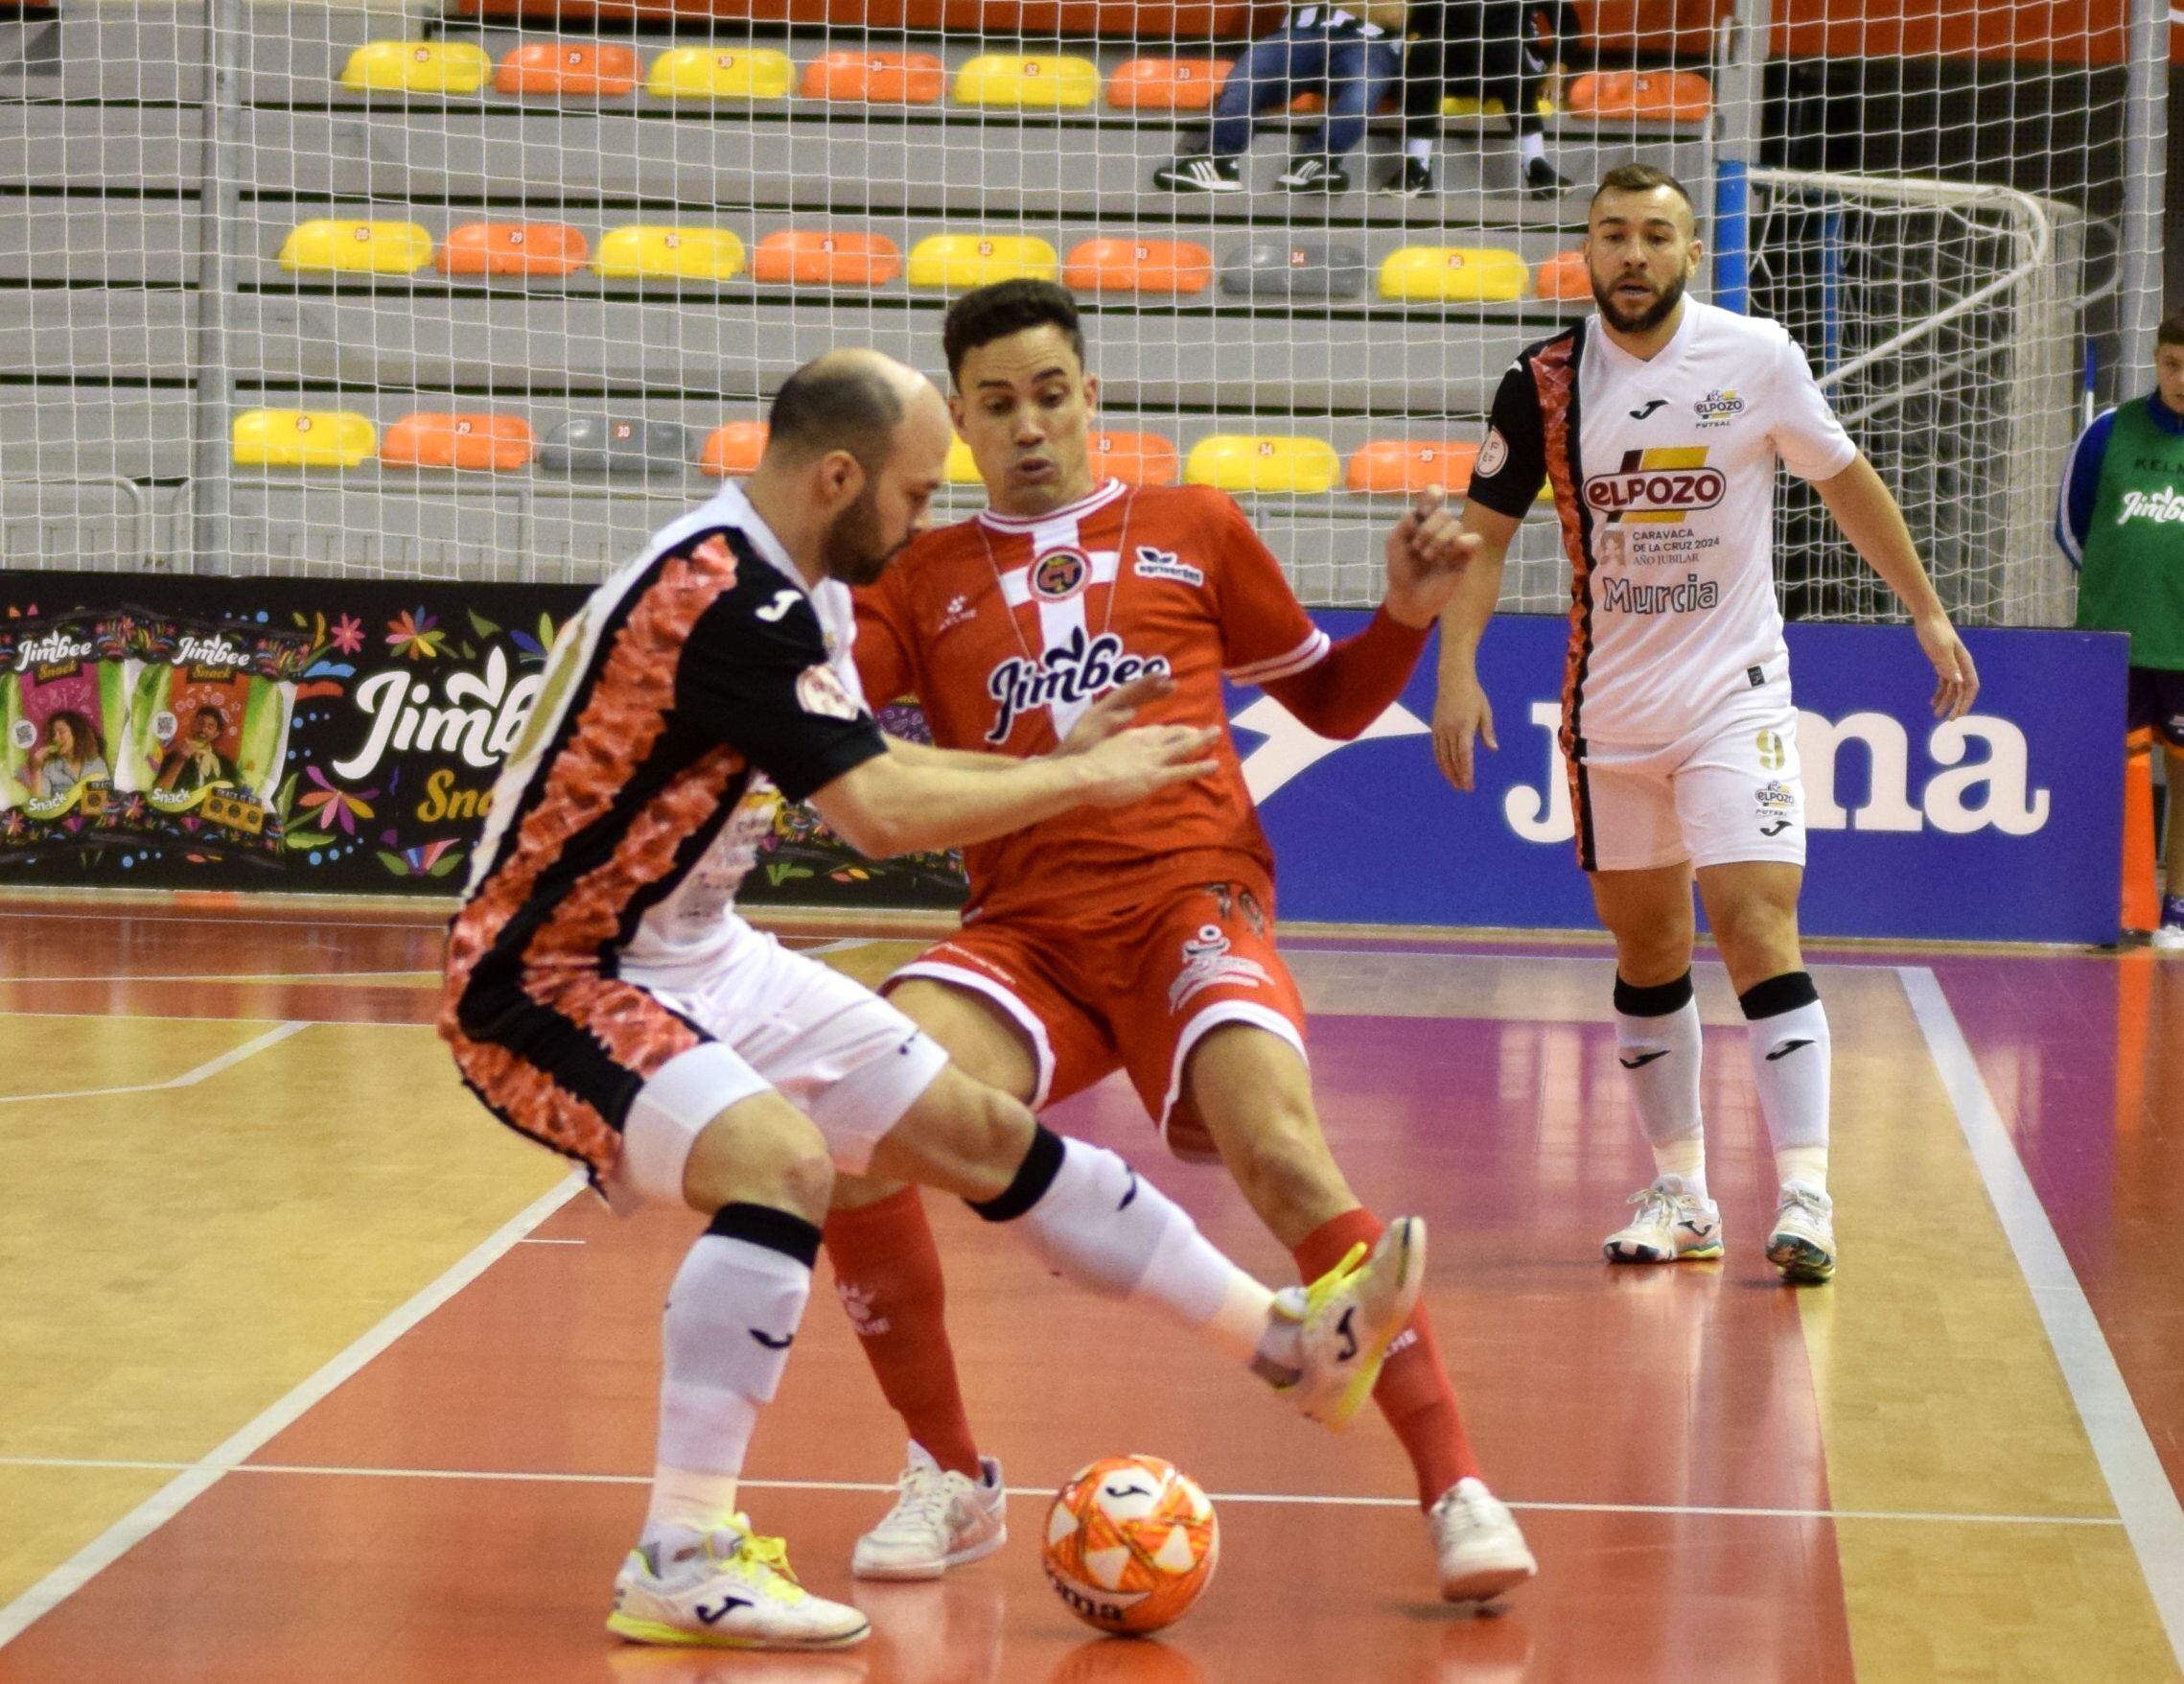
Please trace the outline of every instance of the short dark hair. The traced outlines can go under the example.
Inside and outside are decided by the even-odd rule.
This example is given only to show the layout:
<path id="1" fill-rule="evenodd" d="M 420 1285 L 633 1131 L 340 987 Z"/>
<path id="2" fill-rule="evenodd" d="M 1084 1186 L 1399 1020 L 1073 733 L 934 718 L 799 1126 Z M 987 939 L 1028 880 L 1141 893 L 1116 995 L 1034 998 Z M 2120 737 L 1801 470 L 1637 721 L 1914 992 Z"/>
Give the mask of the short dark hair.
<path id="1" fill-rule="evenodd" d="M 1634 162 L 1618 166 L 1605 174 L 1589 202 L 1588 217 L 1600 197 L 1612 191 L 1642 193 L 1664 187 L 1671 190 L 1684 200 L 1696 221 L 1697 205 L 1689 190 L 1673 175 L 1653 165 Z"/>
<path id="2" fill-rule="evenodd" d="M 2184 307 L 2179 307 L 2166 314 L 2157 327 L 2155 342 L 2157 346 L 2184 345 Z"/>
<path id="3" fill-rule="evenodd" d="M 893 456 L 895 434 L 905 413 L 901 397 L 880 368 L 861 359 L 828 353 L 792 372 L 776 394 L 768 414 L 768 450 L 779 449 L 801 456 L 814 456 L 837 449 L 848 452 L 869 475 L 882 470 Z"/>
<path id="4" fill-rule="evenodd" d="M 1018 278 L 987 285 L 963 294 L 947 309 L 943 323 L 943 348 L 952 381 L 958 379 L 963 361 L 970 351 L 1000 339 L 1042 325 L 1054 325 L 1064 333 L 1081 366 L 1085 359 L 1085 343 L 1074 296 L 1066 288 L 1050 281 Z"/>

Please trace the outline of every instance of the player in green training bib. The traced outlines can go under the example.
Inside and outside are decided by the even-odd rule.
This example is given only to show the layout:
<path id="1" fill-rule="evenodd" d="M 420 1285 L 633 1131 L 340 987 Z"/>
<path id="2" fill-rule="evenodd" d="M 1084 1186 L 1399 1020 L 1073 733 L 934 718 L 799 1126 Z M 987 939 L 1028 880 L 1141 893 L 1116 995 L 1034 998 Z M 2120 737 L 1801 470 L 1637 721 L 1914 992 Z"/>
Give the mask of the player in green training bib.
<path id="1" fill-rule="evenodd" d="M 2055 535 L 2080 576 L 2076 623 L 2079 629 L 2121 630 L 2130 637 L 2127 729 L 2150 727 L 2162 740 L 2171 792 L 2184 791 L 2184 310 L 2172 311 L 2156 330 L 2156 390 L 2104 411 L 2084 430 L 2068 457 L 2058 498 Z M 2184 951 L 2184 848 L 2171 851 L 2160 924 L 2152 938 L 2157 948 Z"/>

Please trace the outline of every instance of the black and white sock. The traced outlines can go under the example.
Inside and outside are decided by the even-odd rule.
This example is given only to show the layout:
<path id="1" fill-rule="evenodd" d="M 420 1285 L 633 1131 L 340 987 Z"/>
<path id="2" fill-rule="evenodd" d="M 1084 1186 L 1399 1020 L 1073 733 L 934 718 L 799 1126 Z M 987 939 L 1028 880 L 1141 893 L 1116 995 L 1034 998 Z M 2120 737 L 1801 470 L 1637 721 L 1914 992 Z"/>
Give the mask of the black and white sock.
<path id="1" fill-rule="evenodd" d="M 1809 973 L 1801 970 L 1771 978 L 1741 994 L 1739 1003 L 1748 1021 L 1748 1041 L 1761 1110 L 1775 1151 L 1779 1182 L 1797 1182 L 1824 1193 L 1826 1184 L 1832 1045 L 1828 1020 Z"/>
<path id="2" fill-rule="evenodd" d="M 1695 1198 L 1708 1199 L 1701 1099 L 1702 1030 L 1689 971 L 1669 983 L 1638 988 L 1617 976 L 1615 992 L 1617 1058 L 1653 1153 L 1658 1176 L 1679 1176 Z"/>

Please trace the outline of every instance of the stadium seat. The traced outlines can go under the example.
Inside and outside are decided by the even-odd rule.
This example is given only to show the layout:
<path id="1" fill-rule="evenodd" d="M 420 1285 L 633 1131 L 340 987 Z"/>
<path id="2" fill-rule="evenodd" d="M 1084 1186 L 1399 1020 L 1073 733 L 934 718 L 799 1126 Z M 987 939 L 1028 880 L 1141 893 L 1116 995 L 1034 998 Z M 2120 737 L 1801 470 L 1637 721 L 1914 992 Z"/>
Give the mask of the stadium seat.
<path id="1" fill-rule="evenodd" d="M 1219 59 L 1136 58 L 1122 64 L 1107 81 L 1106 96 L 1109 106 L 1118 109 L 1197 111 L 1210 109 L 1222 83 L 1235 65 L 1233 60 Z"/>
<path id="2" fill-rule="evenodd" d="M 1062 273 L 1063 284 L 1080 292 L 1112 292 L 1149 293 L 1196 294 L 1206 291 L 1214 277 L 1212 251 L 1197 243 L 1181 241 L 1098 238 L 1080 243 L 1069 252 Z"/>
<path id="3" fill-rule="evenodd" d="M 464 95 L 479 92 L 493 73 L 492 59 L 482 48 L 471 43 L 383 40 L 360 45 L 350 54 L 338 82 L 352 90 Z"/>
<path id="4" fill-rule="evenodd" d="M 741 273 L 745 267 L 745 250 L 741 240 L 732 231 L 697 226 L 634 224 L 611 229 L 602 236 L 592 268 L 604 279 L 633 279 L 722 281 Z"/>
<path id="5" fill-rule="evenodd" d="M 299 224 L 285 237 L 277 261 L 283 269 L 292 272 L 354 272 L 410 275 L 430 266 L 434 252 L 431 238 L 425 228 L 414 222 L 315 219 Z"/>
<path id="6" fill-rule="evenodd" d="M 1036 236 L 931 235 L 918 242 L 909 255 L 908 281 L 913 288 L 964 290 L 1011 278 L 1055 279 L 1058 266 L 1054 246 Z"/>
<path id="7" fill-rule="evenodd" d="M 1346 484 L 1351 491 L 1365 494 L 1413 495 L 1436 484 L 1458 495 L 1468 488 L 1478 448 L 1475 443 L 1375 440 L 1352 454 L 1346 469 Z"/>
<path id="8" fill-rule="evenodd" d="M 1704 77 L 1692 71 L 1604 72 L 1580 76 L 1569 85 L 1568 105 L 1571 114 L 1604 118 L 1705 122 L 1711 114 L 1710 87 Z"/>
<path id="9" fill-rule="evenodd" d="M 754 421 L 729 422 L 715 429 L 707 438 L 700 453 L 699 465 L 707 474 L 722 478 L 746 476 L 755 471 L 763 453 L 768 432 L 765 423 Z"/>
<path id="10" fill-rule="evenodd" d="M 939 56 L 923 53 L 874 53 L 850 50 L 829 52 L 806 64 L 801 83 L 802 96 L 811 99 L 894 105 L 936 105 L 945 91 L 945 67 Z"/>
<path id="11" fill-rule="evenodd" d="M 1285 299 L 1341 299 L 1359 296 L 1364 292 L 1367 272 L 1365 254 L 1361 246 L 1306 237 L 1285 242 L 1259 241 L 1231 249 L 1220 265 L 1220 291 L 1236 297 Z"/>
<path id="12" fill-rule="evenodd" d="M 977 484 L 983 482 L 968 444 L 957 435 L 952 440 L 946 460 L 944 474 L 947 481 L 953 483 Z"/>
<path id="13" fill-rule="evenodd" d="M 546 276 L 566 275 L 584 267 L 590 257 L 590 245 L 579 230 L 562 223 L 481 222 L 461 224 L 450 230 L 434 257 L 434 267 L 450 275 L 500 274 Z"/>
<path id="14" fill-rule="evenodd" d="M 1033 109 L 1081 108 L 1092 106 L 1098 98 L 1100 75 L 1092 58 L 1072 56 L 983 55 L 967 61 L 957 71 L 952 91 L 957 105 Z"/>
<path id="15" fill-rule="evenodd" d="M 1231 492 L 1316 495 L 1331 491 L 1341 477 L 1342 465 L 1331 443 L 1312 437 L 1217 434 L 1202 438 L 1191 449 L 1184 469 L 1184 480 Z"/>
<path id="16" fill-rule="evenodd" d="M 655 476 L 683 476 L 688 472 L 690 452 L 687 430 L 678 424 L 603 416 L 578 416 L 561 424 L 551 431 L 538 453 L 541 466 L 554 471 L 577 474 L 638 474 Z"/>
<path id="17" fill-rule="evenodd" d="M 815 229 L 779 230 L 761 239 L 752 253 L 751 274 L 755 282 L 767 285 L 815 285 L 871 288 L 887 285 L 902 270 L 902 257 L 898 246 L 887 236 Z"/>
<path id="18" fill-rule="evenodd" d="M 1491 302 L 1523 298 L 1531 284 L 1529 269 L 1517 253 L 1499 248 L 1420 246 L 1403 246 L 1383 260 L 1379 276 L 1379 295 L 1391 300 Z"/>
<path id="19" fill-rule="evenodd" d="M 526 467 L 537 454 L 537 441 L 529 424 L 520 417 L 488 413 L 418 412 L 401 418 L 388 429 L 381 444 L 380 456 L 383 466 L 508 471 Z"/>
<path id="20" fill-rule="evenodd" d="M 642 67 L 636 50 L 626 45 L 567 41 L 534 41 L 510 50 L 500 60 L 493 82 L 497 91 L 504 95 L 599 97 L 626 96 L 635 92 L 642 80 Z"/>
<path id="21" fill-rule="evenodd" d="M 1580 249 L 1571 249 L 1557 254 L 1539 267 L 1535 278 L 1536 296 L 1545 299 L 1588 299 L 1592 296 L 1591 284 L 1584 255 Z"/>
<path id="22" fill-rule="evenodd" d="M 1090 434 L 1090 462 L 1095 474 L 1116 478 L 1132 486 L 1160 486 L 1175 483 L 1180 466 L 1177 448 L 1167 438 L 1152 433 L 1096 431 Z"/>
<path id="23" fill-rule="evenodd" d="M 789 57 L 778 50 L 741 48 L 732 51 L 699 48 L 680 48 L 665 52 L 651 65 L 645 90 L 655 97 L 683 100 L 785 100 L 795 80 Z"/>
<path id="24" fill-rule="evenodd" d="M 351 468 L 371 458 L 377 447 L 376 429 L 364 415 L 349 410 L 273 409 L 245 409 L 234 419 L 232 431 L 233 460 L 237 465 L 251 466 Z"/>

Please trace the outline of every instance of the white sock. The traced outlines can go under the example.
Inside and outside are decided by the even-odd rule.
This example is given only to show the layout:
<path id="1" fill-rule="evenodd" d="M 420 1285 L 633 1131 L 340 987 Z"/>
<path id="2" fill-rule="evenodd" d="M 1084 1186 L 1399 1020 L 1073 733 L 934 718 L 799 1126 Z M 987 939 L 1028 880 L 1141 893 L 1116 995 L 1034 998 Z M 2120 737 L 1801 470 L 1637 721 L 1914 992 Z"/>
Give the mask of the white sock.
<path id="1" fill-rule="evenodd" d="M 759 1409 L 775 1392 L 808 1296 L 819 1229 L 796 1218 L 754 1205 L 731 1205 L 716 1218 L 713 1230 L 697 1240 L 675 1277 L 663 1320 L 663 1360 L 656 1469 L 645 1527 L 645 1542 L 664 1527 L 709 1531 L 733 1512 L 737 1480 Z M 768 1242 L 784 1236 L 801 1251 L 806 1234 L 811 1250 L 799 1257 Z"/>
<path id="2" fill-rule="evenodd" d="M 1615 989 L 1616 1053 L 1633 1103 L 1652 1149 L 1658 1175 L 1681 1175 L 1695 1197 L 1707 1199 L 1701 1089 L 1703 1036 L 1688 971 L 1670 983 L 1640 988 L 1628 984 L 1618 974 Z"/>
<path id="3" fill-rule="evenodd" d="M 1434 142 L 1429 138 L 1404 142 L 1404 151 L 1408 157 L 1422 163 L 1430 165 L 1434 154 Z"/>
<path id="4" fill-rule="evenodd" d="M 1739 997 L 1748 1017 L 1748 1043 L 1762 1113 L 1779 1163 L 1781 1154 L 1801 1149 L 1822 1148 L 1817 1187 L 1824 1187 L 1829 1129 L 1831 1038 L 1825 1011 L 1806 972 L 1798 971 L 1761 983 Z M 1811 1181 L 1812 1159 L 1798 1159 L 1801 1173 L 1797 1179 Z"/>
<path id="5" fill-rule="evenodd" d="M 1519 147 L 1521 157 L 1526 163 L 1536 160 L 1544 161 L 1545 156 L 1544 138 L 1544 133 L 1537 131 L 1528 131 L 1519 135 Z"/>
<path id="6" fill-rule="evenodd" d="M 1829 1148 L 1824 1144 L 1815 1146 L 1796 1146 L 1783 1148 L 1775 1153 L 1778 1184 L 1785 1185 L 1794 1182 L 1825 1193 Z"/>

